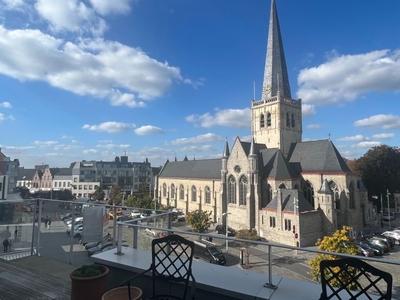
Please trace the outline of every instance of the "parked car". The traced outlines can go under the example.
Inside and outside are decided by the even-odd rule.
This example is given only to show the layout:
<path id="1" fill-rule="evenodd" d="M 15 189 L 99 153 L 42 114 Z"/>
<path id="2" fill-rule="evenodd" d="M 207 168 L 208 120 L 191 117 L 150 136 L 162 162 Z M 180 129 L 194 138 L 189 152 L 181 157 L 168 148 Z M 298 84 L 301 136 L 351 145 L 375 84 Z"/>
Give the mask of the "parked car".
<path id="1" fill-rule="evenodd" d="M 226 227 L 223 225 L 217 225 L 215 229 L 215 231 L 219 234 L 226 234 Z M 230 227 L 228 227 L 228 236 L 234 236 L 236 235 L 236 231 Z"/>
<path id="2" fill-rule="evenodd" d="M 87 250 L 88 254 L 88 256 L 92 256 L 93 254 L 102 250 L 107 247 L 112 246 L 113 246 L 113 242 L 111 241 L 107 242 L 103 244 L 100 244 L 97 246 L 90 248 Z"/>
<path id="3" fill-rule="evenodd" d="M 131 220 L 131 217 L 124 215 L 119 215 L 121 216 L 117 216 L 117 221 L 122 221 L 120 222 Z"/>
<path id="4" fill-rule="evenodd" d="M 368 247 L 365 245 L 357 245 L 359 252 L 363 255 L 367 257 L 371 257 L 375 255 L 374 252 L 374 250 L 372 248 Z"/>
<path id="5" fill-rule="evenodd" d="M 386 236 L 379 234 L 375 234 L 377 235 L 373 235 L 373 238 L 379 239 L 384 241 L 391 247 L 389 248 L 393 248 L 395 245 L 395 241 L 392 237 L 388 236 Z"/>
<path id="6" fill-rule="evenodd" d="M 382 247 L 375 245 L 368 240 L 366 239 L 364 240 L 357 240 L 354 242 L 358 245 L 360 245 L 372 249 L 375 255 L 382 256 L 384 253 L 384 251 Z"/>
<path id="7" fill-rule="evenodd" d="M 77 230 L 81 229 L 83 228 L 83 224 L 78 224 L 74 226 L 74 233 L 78 231 Z M 67 229 L 67 234 L 70 234 L 71 232 L 71 230 L 72 226 L 68 226 Z"/>
<path id="8" fill-rule="evenodd" d="M 72 213 L 65 213 L 67 214 L 62 214 L 60 215 L 60 219 L 64 221 L 64 220 L 68 218 L 72 218 Z"/>
<path id="9" fill-rule="evenodd" d="M 373 244 L 381 247 L 382 247 L 383 251 L 385 252 L 389 252 L 390 248 L 389 244 L 382 240 L 374 238 L 371 238 L 367 240 Z"/>
<path id="10" fill-rule="evenodd" d="M 176 218 L 176 219 L 178 222 L 182 222 L 186 220 L 186 215 L 183 213 L 179 213 Z"/>
<path id="11" fill-rule="evenodd" d="M 399 245 L 400 243 L 400 232 L 390 231 L 386 231 L 382 233 L 383 236 L 387 236 L 393 238 L 395 240 L 395 244 Z"/>
<path id="12" fill-rule="evenodd" d="M 75 223 L 81 221 L 83 221 L 83 217 L 79 216 L 80 217 L 75 217 Z M 72 224 L 72 217 L 71 219 L 67 219 L 67 221 L 65 222 L 67 225 Z"/>
<path id="13" fill-rule="evenodd" d="M 141 215 L 140 211 L 136 210 L 131 210 L 130 216 L 132 217 L 130 218 L 140 218 L 141 216 Z"/>
<path id="14" fill-rule="evenodd" d="M 219 248 L 214 245 L 206 243 L 204 243 L 201 241 L 195 241 L 194 253 L 194 257 L 197 258 L 204 260 L 213 264 L 217 264 L 224 265 L 226 264 L 226 257 L 224 253 Z"/>

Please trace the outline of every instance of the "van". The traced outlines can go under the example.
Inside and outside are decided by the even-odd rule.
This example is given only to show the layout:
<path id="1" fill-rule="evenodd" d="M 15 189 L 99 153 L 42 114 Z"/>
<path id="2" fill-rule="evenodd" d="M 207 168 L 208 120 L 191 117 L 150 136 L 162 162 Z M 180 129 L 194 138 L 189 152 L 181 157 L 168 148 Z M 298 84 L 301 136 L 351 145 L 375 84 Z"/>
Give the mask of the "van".
<path id="1" fill-rule="evenodd" d="M 213 264 L 225 265 L 226 263 L 226 257 L 224 253 L 222 252 L 220 248 L 211 243 L 207 243 L 204 241 L 194 241 L 194 258 L 197 259 L 201 259 L 205 261 L 209 262 Z"/>

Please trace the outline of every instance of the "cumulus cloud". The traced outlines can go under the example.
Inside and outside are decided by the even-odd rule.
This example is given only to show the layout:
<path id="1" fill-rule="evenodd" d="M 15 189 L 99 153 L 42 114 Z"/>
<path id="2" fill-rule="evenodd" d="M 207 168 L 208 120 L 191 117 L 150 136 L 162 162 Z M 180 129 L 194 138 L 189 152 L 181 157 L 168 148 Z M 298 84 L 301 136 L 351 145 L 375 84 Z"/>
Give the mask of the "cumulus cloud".
<path id="1" fill-rule="evenodd" d="M 100 144 L 95 146 L 98 148 L 115 149 L 126 149 L 132 147 L 128 144 L 119 144 L 121 145 L 113 144 Z"/>
<path id="2" fill-rule="evenodd" d="M 194 137 L 177 139 L 171 142 L 170 144 L 173 145 L 182 145 L 199 144 L 203 144 L 217 141 L 221 141 L 224 139 L 220 136 L 216 135 L 212 133 L 206 133 L 208 134 L 199 135 Z"/>
<path id="3" fill-rule="evenodd" d="M 192 145 L 194 146 L 186 146 L 179 149 L 179 151 L 183 152 L 192 153 L 209 152 L 214 152 L 218 150 L 216 149 L 210 145 L 206 145 L 196 146 Z"/>
<path id="4" fill-rule="evenodd" d="M 2 102 L 1 104 L 0 102 L 0 107 L 7 108 L 12 108 L 11 104 L 8 102 Z"/>
<path id="5" fill-rule="evenodd" d="M 367 139 L 362 135 L 354 135 L 356 136 L 352 136 L 340 138 L 336 139 L 339 141 L 353 141 L 351 142 L 359 141 L 363 141 Z"/>
<path id="6" fill-rule="evenodd" d="M 81 128 L 93 131 L 103 132 L 114 133 L 119 133 L 128 130 L 136 126 L 133 124 L 115 122 L 105 122 L 98 125 L 90 125 L 86 124 Z"/>
<path id="7" fill-rule="evenodd" d="M 89 0 L 92 6 L 96 11 L 97 12 L 102 15 L 117 14 L 127 14 L 130 10 L 130 0 L 115 0 L 111 1 L 105 0 L 107 1 L 101 0 Z"/>
<path id="8" fill-rule="evenodd" d="M 0 0 L 0 4 L 2 5 L 2 9 L 7 10 L 13 10 L 17 11 L 19 10 L 23 10 L 23 9 L 26 5 L 23 0 Z"/>
<path id="9" fill-rule="evenodd" d="M 150 125 L 145 125 L 147 126 L 142 126 L 134 130 L 134 132 L 138 135 L 154 135 L 161 134 L 165 133 L 161 128 Z"/>
<path id="10" fill-rule="evenodd" d="M 247 128 L 251 121 L 251 111 L 248 107 L 244 109 L 229 109 L 223 110 L 215 109 L 215 114 L 206 113 L 202 115 L 190 115 L 186 117 L 186 121 L 193 123 L 197 126 L 208 128 L 216 126 L 222 126 L 236 128 Z"/>
<path id="11" fill-rule="evenodd" d="M 82 152 L 85 154 L 97 154 L 99 151 L 100 150 L 94 149 L 84 149 Z"/>
<path id="12" fill-rule="evenodd" d="M 395 137 L 395 134 L 393 133 L 382 133 L 380 134 L 376 134 L 372 136 L 373 138 L 380 139 L 389 139 Z"/>
<path id="13" fill-rule="evenodd" d="M 400 50 L 392 52 L 388 50 L 380 50 L 356 55 L 339 55 L 334 51 L 328 61 L 316 67 L 304 69 L 299 73 L 298 80 L 299 89 L 298 95 L 304 102 L 322 105 L 354 100 L 359 95 L 373 91 L 400 91 Z"/>
<path id="14" fill-rule="evenodd" d="M 302 115 L 303 117 L 307 117 L 313 115 L 315 115 L 316 114 L 315 107 L 314 105 L 308 104 L 304 104 L 303 102 L 302 107 Z"/>
<path id="15" fill-rule="evenodd" d="M 361 142 L 357 144 L 352 146 L 354 148 L 369 148 L 381 145 L 383 143 L 376 141 L 364 141 L 366 142 Z"/>
<path id="16" fill-rule="evenodd" d="M 55 32 L 64 31 L 68 31 L 81 33 L 88 31 L 97 36 L 102 35 L 106 28 L 106 24 L 104 20 L 98 17 L 93 9 L 85 5 L 83 2 L 75 0 L 59 0 L 55 1 L 51 0 L 37 0 L 35 7 L 40 16 L 50 24 L 50 29 Z"/>
<path id="17" fill-rule="evenodd" d="M 45 82 L 55 87 L 69 91 L 79 95 L 103 99 L 109 99 L 110 103 L 115 106 L 141 107 L 145 106 L 145 102 L 163 95 L 171 86 L 174 81 L 183 81 L 179 68 L 171 66 L 166 62 L 160 62 L 150 57 L 139 48 L 130 47 L 117 42 L 107 41 L 100 38 L 94 39 L 87 38 L 75 43 L 59 39 L 34 29 L 14 30 L 8 30 L 0 24 L 0 73 L 7 76 L 23 81 L 40 81 Z M 26 55 L 26 49 L 29 49 L 29 55 Z"/>
<path id="18" fill-rule="evenodd" d="M 311 124 L 307 125 L 307 128 L 310 129 L 317 129 L 321 128 L 321 125 L 317 124 Z"/>
<path id="19" fill-rule="evenodd" d="M 368 118 L 363 119 L 359 120 L 354 123 L 354 126 L 359 127 L 374 127 L 378 128 L 387 129 L 400 128 L 400 116 L 394 115 L 390 115 L 378 114 L 380 115 L 375 115 Z"/>

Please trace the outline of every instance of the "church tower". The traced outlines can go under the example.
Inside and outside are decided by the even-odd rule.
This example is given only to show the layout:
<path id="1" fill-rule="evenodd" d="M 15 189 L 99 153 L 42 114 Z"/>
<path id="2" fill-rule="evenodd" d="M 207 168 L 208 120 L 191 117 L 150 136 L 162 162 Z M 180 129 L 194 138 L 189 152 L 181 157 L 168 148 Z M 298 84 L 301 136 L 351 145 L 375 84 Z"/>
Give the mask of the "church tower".
<path id="1" fill-rule="evenodd" d="M 279 148 L 283 153 L 287 157 L 291 144 L 301 142 L 302 138 L 302 118 L 301 99 L 297 100 L 292 99 L 285 58 L 284 51 L 275 1 L 276 0 L 272 0 L 271 7 L 266 59 L 262 92 L 262 99 L 259 101 L 252 100 L 252 135 L 256 143 L 264 144 L 269 148 Z"/>

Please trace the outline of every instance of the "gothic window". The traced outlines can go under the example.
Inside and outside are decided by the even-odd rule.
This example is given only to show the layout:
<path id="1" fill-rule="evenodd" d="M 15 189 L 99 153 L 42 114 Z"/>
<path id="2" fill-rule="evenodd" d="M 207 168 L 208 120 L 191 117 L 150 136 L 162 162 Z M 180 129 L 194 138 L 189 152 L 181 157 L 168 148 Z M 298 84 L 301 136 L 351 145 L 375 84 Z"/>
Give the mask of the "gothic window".
<path id="1" fill-rule="evenodd" d="M 265 182 L 263 182 L 262 187 L 263 187 L 262 194 L 261 206 L 260 209 L 267 206 L 270 202 L 272 199 L 272 189 L 270 185 Z"/>
<path id="2" fill-rule="evenodd" d="M 236 204 L 236 181 L 234 177 L 232 176 L 230 176 L 228 182 L 228 203 L 231 203 Z"/>
<path id="3" fill-rule="evenodd" d="M 270 217 L 270 227 L 274 227 L 272 228 L 276 227 L 276 222 L 275 217 Z"/>
<path id="4" fill-rule="evenodd" d="M 175 186 L 173 183 L 171 186 L 171 199 L 175 199 L 176 198 L 175 193 Z"/>
<path id="5" fill-rule="evenodd" d="M 192 186 L 192 197 L 191 201 L 194 202 L 196 202 L 197 198 L 196 200 L 197 196 L 197 190 L 195 186 Z"/>
<path id="6" fill-rule="evenodd" d="M 180 185 L 179 192 L 179 198 L 180 200 L 184 200 L 184 189 L 183 185 Z"/>
<path id="7" fill-rule="evenodd" d="M 246 205 L 247 185 L 248 182 L 246 177 L 244 176 L 243 175 L 240 179 L 239 186 L 239 205 Z"/>
<path id="8" fill-rule="evenodd" d="M 355 198 L 355 194 L 354 185 L 352 181 L 349 186 L 349 197 L 350 209 L 356 209 Z"/>
<path id="9" fill-rule="evenodd" d="M 288 112 L 287 111 L 286 118 L 286 126 L 289 127 L 290 127 L 290 116 Z"/>
<path id="10" fill-rule="evenodd" d="M 335 209 L 341 210 L 340 209 L 340 200 L 339 189 L 336 183 L 332 181 L 330 181 L 329 184 L 330 187 L 333 192 L 333 197 Z"/>
<path id="11" fill-rule="evenodd" d="M 294 114 L 291 114 L 291 126 L 294 127 L 295 127 L 295 123 Z"/>
<path id="12" fill-rule="evenodd" d="M 205 189 L 205 203 L 207 204 L 211 204 L 211 195 L 210 188 L 207 186 Z"/>
<path id="13" fill-rule="evenodd" d="M 261 114 L 260 117 L 260 126 L 262 129 L 265 125 L 264 114 Z"/>
<path id="14" fill-rule="evenodd" d="M 167 187 L 165 183 L 163 185 L 163 197 L 166 197 L 167 189 Z"/>
<path id="15" fill-rule="evenodd" d="M 314 197 L 314 190 L 310 182 L 308 181 L 306 181 L 305 186 L 303 190 L 304 196 L 311 205 L 315 208 Z"/>
<path id="16" fill-rule="evenodd" d="M 267 125 L 268 127 L 271 126 L 271 113 L 268 112 L 267 115 Z"/>
<path id="17" fill-rule="evenodd" d="M 285 230 L 290 231 L 292 230 L 291 221 L 290 219 L 286 219 L 284 220 L 285 222 Z"/>
<path id="18" fill-rule="evenodd" d="M 281 183 L 278 188 L 281 189 L 287 189 L 286 185 L 283 183 Z"/>

